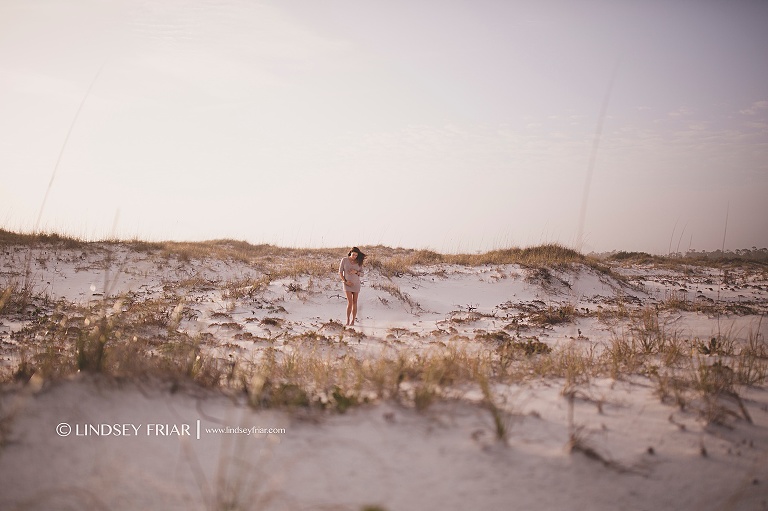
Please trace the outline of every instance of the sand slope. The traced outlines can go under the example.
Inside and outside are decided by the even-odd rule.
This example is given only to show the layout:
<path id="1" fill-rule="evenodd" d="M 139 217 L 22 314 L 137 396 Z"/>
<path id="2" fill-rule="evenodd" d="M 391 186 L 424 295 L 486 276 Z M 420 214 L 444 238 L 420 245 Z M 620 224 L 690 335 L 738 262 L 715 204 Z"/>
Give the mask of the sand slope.
<path id="1" fill-rule="evenodd" d="M 768 390 L 764 385 L 738 388 L 739 401 L 725 399 L 726 418 L 713 424 L 694 407 L 686 409 L 661 402 L 652 379 L 632 374 L 620 379 L 592 378 L 568 396 L 561 378 L 534 378 L 493 387 L 508 430 L 507 439 L 497 440 L 492 417 L 477 386 L 459 385 L 446 391 L 450 396 L 419 412 L 407 401 L 384 401 L 351 408 L 343 414 L 310 410 L 254 410 L 245 404 L 243 396 L 190 387 L 179 389 L 158 381 L 120 382 L 104 377 L 82 374 L 54 384 L 34 378 L 25 384 L 5 384 L 1 400 L 0 509 L 361 509 L 370 504 L 389 510 L 445 509 L 738 510 L 768 509 Z M 311 348 L 330 355 L 368 358 L 399 351 L 415 353 L 450 344 L 483 348 L 482 335 L 516 324 L 518 333 L 556 347 L 573 345 L 601 350 L 612 337 L 632 333 L 632 323 L 607 313 L 623 306 L 635 310 L 667 304 L 671 296 L 731 306 L 719 314 L 663 307 L 659 316 L 664 329 L 695 340 L 726 332 L 738 343 L 756 335 L 764 342 L 767 324 L 760 319 L 768 309 L 768 283 L 763 272 L 732 272 L 726 285 L 719 269 L 695 268 L 616 267 L 624 281 L 585 266 L 544 271 L 513 265 L 470 267 L 443 265 L 417 267 L 411 273 L 388 277 L 372 269 L 364 279 L 358 328 L 342 330 L 344 305 L 331 260 L 327 276 L 286 276 L 274 280 L 261 292 L 232 298 L 230 283 L 260 277 L 264 268 L 227 260 L 182 261 L 118 247 L 86 251 L 42 250 L 32 258 L 36 289 L 52 298 L 39 307 L 49 315 L 62 303 L 88 305 L 110 296 L 131 295 L 133 300 L 157 299 L 172 291 L 187 312 L 177 328 L 186 332 L 207 333 L 207 349 L 226 357 L 251 356 L 268 347 L 285 353 L 308 348 L 290 337 L 305 332 L 321 332 L 326 340 Z M 31 333 L 35 318 L 5 312 L 0 318 L 0 340 L 5 368 L 12 368 L 24 348 L 41 341 Z M 560 324 L 535 323 L 536 314 L 567 304 L 582 312 Z M 5 278 L 20 275 L 23 247 L 7 247 L 0 261 Z M 576 433 L 580 448 L 570 452 L 569 438 Z M 241 428 L 240 432 L 216 433 L 209 428 Z M 132 435 L 115 435 L 118 426 Z"/>

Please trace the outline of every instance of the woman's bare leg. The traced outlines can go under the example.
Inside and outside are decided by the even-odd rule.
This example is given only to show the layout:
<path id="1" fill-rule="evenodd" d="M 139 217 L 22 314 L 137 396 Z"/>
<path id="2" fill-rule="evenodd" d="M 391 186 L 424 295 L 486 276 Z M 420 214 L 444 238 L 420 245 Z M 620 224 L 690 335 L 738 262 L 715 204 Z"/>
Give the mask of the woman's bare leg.
<path id="1" fill-rule="evenodd" d="M 350 316 L 352 315 L 353 319 L 356 312 L 356 300 L 353 292 L 349 291 L 345 291 L 347 300 L 346 317 L 346 325 L 349 326 L 350 324 Z M 354 309 L 354 315 L 353 313 Z"/>
<path id="2" fill-rule="evenodd" d="M 352 302 L 352 320 L 351 325 L 354 325 L 355 323 L 357 312 L 357 307 L 359 292 L 352 292 L 353 299 Z"/>

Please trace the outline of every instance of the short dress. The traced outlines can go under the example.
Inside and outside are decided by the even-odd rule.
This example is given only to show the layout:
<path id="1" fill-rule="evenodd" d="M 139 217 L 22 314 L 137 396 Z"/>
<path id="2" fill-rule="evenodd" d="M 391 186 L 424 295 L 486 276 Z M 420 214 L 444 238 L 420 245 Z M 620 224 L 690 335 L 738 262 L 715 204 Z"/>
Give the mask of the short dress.
<path id="1" fill-rule="evenodd" d="M 344 285 L 344 290 L 357 293 L 360 292 L 361 286 L 360 277 L 363 273 L 361 266 L 355 262 L 352 261 L 348 256 L 342 259 L 339 267 L 339 271 L 347 281 Z"/>

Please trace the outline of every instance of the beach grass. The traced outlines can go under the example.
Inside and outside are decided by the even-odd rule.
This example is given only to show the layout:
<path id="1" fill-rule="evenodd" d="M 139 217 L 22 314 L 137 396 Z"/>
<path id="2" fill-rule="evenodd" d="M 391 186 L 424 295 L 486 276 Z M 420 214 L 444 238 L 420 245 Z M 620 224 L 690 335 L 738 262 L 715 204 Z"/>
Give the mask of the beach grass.
<path id="1" fill-rule="evenodd" d="M 5 280 L 0 289 L 0 315 L 33 317 L 16 336 L 20 339 L 17 364 L 5 367 L 4 382 L 28 382 L 34 376 L 50 383 L 82 373 L 94 373 L 108 378 L 163 381 L 175 386 L 190 384 L 246 396 L 252 406 L 262 408 L 313 408 L 345 412 L 351 407 L 389 399 L 424 412 L 439 400 L 459 399 L 475 388 L 492 417 L 497 438 L 502 441 L 508 433 L 509 411 L 496 401 L 495 386 L 518 386 L 544 380 L 560 382 L 565 396 L 589 385 L 594 378 L 607 377 L 617 380 L 646 379 L 654 385 L 661 400 L 682 408 L 695 408 L 709 421 L 723 421 L 724 401 L 737 401 L 741 388 L 764 384 L 768 375 L 768 348 L 758 329 L 744 343 L 726 334 L 703 340 L 688 336 L 669 327 L 661 317 L 665 310 L 698 310 L 679 298 L 669 297 L 653 307 L 621 302 L 609 312 L 584 312 L 568 300 L 526 313 L 527 327 L 516 326 L 514 336 L 504 329 L 479 332 L 472 338 L 442 329 L 420 339 L 427 348 L 402 347 L 397 343 L 400 332 L 390 329 L 391 344 L 377 355 L 359 353 L 350 346 L 366 336 L 328 323 L 314 330 L 292 332 L 286 320 L 275 313 L 259 320 L 260 326 L 271 329 L 269 337 L 250 337 L 267 345 L 246 353 L 221 351 L 221 341 L 211 334 L 189 334 L 179 324 L 196 313 L 184 297 L 192 289 L 215 291 L 228 306 L 216 313 L 218 327 L 242 326 L 231 317 L 237 302 L 257 303 L 270 282 L 287 278 L 286 293 L 310 293 L 313 280 L 334 276 L 340 249 L 291 249 L 224 239 L 199 243 L 87 241 L 52 234 L 32 235 L 0 231 L 0 244 L 8 248 L 59 247 L 63 250 L 106 250 L 121 246 L 128 250 L 155 253 L 161 260 L 171 258 L 183 263 L 200 259 L 246 262 L 254 273 L 216 282 L 195 275 L 165 286 L 164 294 L 150 298 L 105 293 L 97 300 L 76 304 L 34 293 L 18 278 Z M 426 250 L 408 250 L 376 246 L 368 248 L 370 268 L 380 276 L 373 286 L 414 311 L 421 307 L 392 280 L 398 276 L 417 274 L 417 268 L 438 265 L 480 266 L 513 264 L 534 271 L 526 274 L 532 285 L 552 278 L 550 272 L 593 268 L 610 275 L 614 271 L 599 259 L 555 244 L 529 248 L 496 250 L 482 254 L 440 254 Z M 604 343 L 545 343 L 529 329 L 545 329 L 599 314 L 607 321 L 621 321 L 627 326 Z M 631 254 L 612 257 L 622 264 L 633 261 L 645 264 L 666 264 L 673 259 Z M 497 318 L 475 312 L 477 320 Z M 113 261 L 107 254 L 103 262 L 106 269 Z"/>

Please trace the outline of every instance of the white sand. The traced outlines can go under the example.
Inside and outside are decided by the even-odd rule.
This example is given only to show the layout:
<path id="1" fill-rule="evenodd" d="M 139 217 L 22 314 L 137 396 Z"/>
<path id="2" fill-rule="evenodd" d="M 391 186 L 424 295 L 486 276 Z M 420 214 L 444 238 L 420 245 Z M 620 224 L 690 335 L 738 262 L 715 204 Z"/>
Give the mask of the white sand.
<path id="1" fill-rule="evenodd" d="M 569 453 L 569 402 L 562 394 L 564 382 L 554 379 L 493 388 L 507 414 L 508 438 L 496 440 L 492 418 L 476 388 L 455 389 L 458 399 L 438 402 L 422 412 L 391 402 L 355 407 L 344 413 L 257 411 L 215 392 L 186 389 L 173 393 L 165 385 L 147 382 L 119 384 L 87 375 L 53 385 L 33 380 L 23 388 L 6 385 L 1 402 L 4 445 L 0 448 L 0 509 L 224 509 L 223 501 L 230 500 L 234 509 L 358 509 L 374 504 L 388 510 L 435 509 L 768 510 L 768 390 L 764 386 L 738 389 L 751 424 L 735 402 L 723 404 L 733 411 L 724 425 L 706 424 L 697 412 L 661 403 L 649 379 L 595 380 L 579 387 L 572 415 L 588 453 Z M 542 307 L 567 303 L 593 311 L 622 304 L 651 305 L 680 290 L 714 300 L 749 303 L 762 315 L 768 308 L 768 283 L 751 275 L 733 285 L 719 286 L 717 270 L 692 272 L 636 268 L 625 272 L 644 281 L 643 289 L 632 289 L 588 269 L 563 273 L 553 271 L 549 282 L 534 279 L 526 269 L 512 265 L 474 268 L 443 266 L 418 268 L 419 275 L 387 279 L 369 271 L 361 296 L 360 342 L 337 330 L 334 334 L 360 356 L 387 350 L 423 350 L 444 339 L 430 332 L 453 328 L 470 343 L 477 332 L 500 330 L 518 311 L 514 306 Z M 183 263 L 120 249 L 111 255 L 123 271 L 106 276 L 113 295 L 131 291 L 149 298 L 193 275 L 219 284 L 185 295 L 195 314 L 179 326 L 190 332 L 214 332 L 222 353 L 245 354 L 262 346 L 237 334 L 270 335 L 335 328 L 328 320 L 343 321 L 344 303 L 332 268 L 326 280 L 302 278 L 273 282 L 260 299 L 229 301 L 221 294 L 221 283 L 259 273 L 241 263 L 218 261 Z M 58 299 L 83 303 L 99 299 L 104 288 L 103 253 L 59 251 L 32 269 L 39 289 Z M 764 341 L 768 325 L 757 315 L 709 317 L 704 314 L 673 311 L 662 314 L 665 329 L 700 340 L 724 330 L 740 342 L 759 331 Z M 588 318 L 531 332 L 552 347 L 571 342 L 599 347 L 612 336 L 628 331 L 628 325 Z M 11 364 L 22 340 L 10 334 L 26 325 L 24 318 L 0 317 L 0 336 L 5 364 Z M 85 426 L 105 424 L 140 428 L 130 436 L 79 436 Z M 206 433 L 206 427 L 284 428 L 281 434 Z M 0 261 L 5 275 L 18 271 L 23 251 L 10 250 Z M 190 435 L 158 435 L 148 424 L 190 426 Z M 411 298 L 410 306 L 376 285 L 392 283 Z M 224 329 L 214 312 L 227 313 L 243 330 Z M 470 316 L 475 310 L 489 315 L 465 323 L 449 319 Z M 263 326 L 257 319 L 282 317 L 281 327 Z M 61 422 L 73 428 L 67 437 L 56 434 Z M 288 291 L 289 283 L 300 284 L 302 292 Z"/>

